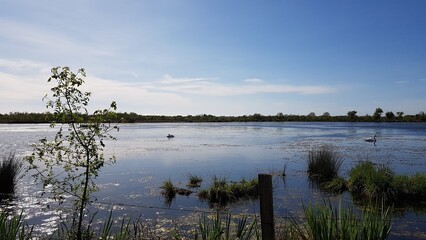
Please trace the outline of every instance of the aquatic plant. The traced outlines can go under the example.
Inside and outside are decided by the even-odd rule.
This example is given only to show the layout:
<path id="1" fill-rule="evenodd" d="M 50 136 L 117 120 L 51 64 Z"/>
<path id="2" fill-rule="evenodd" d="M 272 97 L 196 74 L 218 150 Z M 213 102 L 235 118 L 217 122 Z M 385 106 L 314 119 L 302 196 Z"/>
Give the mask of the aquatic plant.
<path id="1" fill-rule="evenodd" d="M 325 190 L 337 193 L 341 193 L 349 189 L 347 187 L 347 182 L 343 177 L 337 176 L 331 180 L 323 183 L 321 184 L 321 188 L 323 188 Z"/>
<path id="2" fill-rule="evenodd" d="M 334 150 L 333 146 L 325 145 L 319 148 L 314 148 L 309 150 L 307 163 L 308 167 L 307 171 L 310 179 L 315 180 L 322 182 L 328 181 L 337 176 L 341 166 L 343 162 L 341 154 Z"/>
<path id="3" fill-rule="evenodd" d="M 393 172 L 389 168 L 382 166 L 375 166 L 372 162 L 368 161 L 359 162 L 359 163 L 349 171 L 348 187 L 354 197 L 361 200 L 366 201 L 376 201 L 383 200 L 387 202 L 391 202 L 397 194 L 397 192 L 392 183 L 394 176 Z"/>
<path id="4" fill-rule="evenodd" d="M 227 204 L 231 202 L 237 201 L 241 199 L 244 199 L 258 196 L 258 183 L 257 179 L 253 179 L 248 181 L 242 178 L 239 182 L 234 182 L 228 183 L 226 178 L 218 178 L 217 176 L 213 177 L 211 186 L 207 189 L 202 190 L 198 192 L 199 199 L 206 200 L 211 204 L 218 204 L 222 206 Z"/>
<path id="5" fill-rule="evenodd" d="M 10 198 L 14 194 L 18 179 L 19 179 L 19 174 L 22 169 L 22 160 L 17 158 L 13 152 L 11 152 L 8 154 L 3 156 L 3 158 L 0 164 L 0 200 L 6 198 Z"/>
<path id="6" fill-rule="evenodd" d="M 392 187 L 396 190 L 397 199 L 401 201 L 407 201 L 408 198 L 411 201 L 415 201 L 422 200 L 426 199 L 426 173 L 416 173 L 415 175 L 411 176 L 398 175 L 394 177 L 392 183 Z"/>
<path id="7" fill-rule="evenodd" d="M 165 197 L 166 201 L 166 203 L 168 203 L 170 204 L 173 199 L 176 195 L 177 188 L 174 186 L 170 179 L 166 179 L 168 180 L 164 180 L 162 186 L 160 187 L 162 190 L 161 192 L 164 197 Z"/>
<path id="8" fill-rule="evenodd" d="M 199 184 L 203 181 L 202 177 L 195 175 L 190 174 L 189 177 L 189 181 L 187 185 L 187 187 L 192 188 L 196 188 L 201 186 L 201 184 Z"/>

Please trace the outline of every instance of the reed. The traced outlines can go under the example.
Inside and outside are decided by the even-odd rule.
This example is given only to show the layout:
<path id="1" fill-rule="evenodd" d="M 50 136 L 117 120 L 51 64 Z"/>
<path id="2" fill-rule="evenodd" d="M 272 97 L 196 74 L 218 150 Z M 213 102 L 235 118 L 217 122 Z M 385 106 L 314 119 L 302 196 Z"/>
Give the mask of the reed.
<path id="1" fill-rule="evenodd" d="M 341 155 L 336 151 L 335 151 L 333 147 L 328 145 L 325 145 L 319 148 L 314 148 L 309 151 L 308 156 L 308 161 L 307 163 L 308 167 L 307 171 L 309 176 L 312 180 L 316 180 L 322 182 L 328 181 L 332 179 L 337 176 L 341 166 L 343 162 Z"/>
<path id="2" fill-rule="evenodd" d="M 243 240 L 256 239 L 260 239 L 259 231 L 256 219 L 255 219 L 250 223 L 247 216 L 242 216 L 236 220 L 233 220 L 231 214 L 226 214 L 225 216 L 221 216 L 217 210 L 216 213 L 213 217 L 203 214 L 198 223 L 198 227 L 194 239 L 209 240 L 222 240 L 239 239 Z"/>
<path id="3" fill-rule="evenodd" d="M 337 210 L 330 204 L 325 203 L 322 205 L 314 205 L 304 206 L 304 215 L 306 219 L 305 223 L 299 223 L 292 219 L 292 230 L 287 232 L 293 232 L 293 239 L 346 239 L 350 240 L 365 239 L 386 239 L 391 230 L 391 226 L 390 209 L 382 210 L 377 210 L 380 208 L 375 208 L 368 210 L 363 210 L 359 220 L 353 208 L 343 208 L 340 204 Z"/>
<path id="4" fill-rule="evenodd" d="M 30 228 L 24 223 L 22 213 L 18 216 L 13 216 L 9 218 L 7 213 L 2 211 L 0 213 L 0 239 L 3 240 L 14 240 L 18 239 L 21 240 L 32 239 L 31 236 L 33 229 L 33 227 Z"/>
<path id="5" fill-rule="evenodd" d="M 16 187 L 19 177 L 20 172 L 22 168 L 22 161 L 16 157 L 14 153 L 10 152 L 9 154 L 3 156 L 3 158 L 0 164 L 0 200 L 3 198 L 10 198 L 15 192 Z"/>

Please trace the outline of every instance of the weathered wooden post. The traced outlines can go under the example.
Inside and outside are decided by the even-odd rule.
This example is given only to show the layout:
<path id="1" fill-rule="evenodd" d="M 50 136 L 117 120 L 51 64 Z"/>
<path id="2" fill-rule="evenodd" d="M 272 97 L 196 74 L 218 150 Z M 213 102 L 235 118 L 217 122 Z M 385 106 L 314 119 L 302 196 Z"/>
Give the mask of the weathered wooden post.
<path id="1" fill-rule="evenodd" d="M 272 176 L 269 174 L 258 174 L 259 188 L 260 212 L 261 217 L 262 239 L 267 240 L 274 240 L 275 238 L 274 218 L 273 207 L 273 203 L 272 180 Z"/>

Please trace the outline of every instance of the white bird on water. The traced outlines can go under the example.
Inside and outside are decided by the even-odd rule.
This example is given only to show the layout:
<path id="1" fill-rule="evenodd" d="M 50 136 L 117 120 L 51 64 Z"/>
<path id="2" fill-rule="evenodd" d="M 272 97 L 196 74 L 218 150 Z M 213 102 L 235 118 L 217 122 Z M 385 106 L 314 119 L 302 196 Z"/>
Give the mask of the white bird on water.
<path id="1" fill-rule="evenodd" d="M 376 135 L 375 134 L 372 138 L 368 138 L 364 140 L 367 142 L 374 142 L 375 144 L 376 140 Z"/>

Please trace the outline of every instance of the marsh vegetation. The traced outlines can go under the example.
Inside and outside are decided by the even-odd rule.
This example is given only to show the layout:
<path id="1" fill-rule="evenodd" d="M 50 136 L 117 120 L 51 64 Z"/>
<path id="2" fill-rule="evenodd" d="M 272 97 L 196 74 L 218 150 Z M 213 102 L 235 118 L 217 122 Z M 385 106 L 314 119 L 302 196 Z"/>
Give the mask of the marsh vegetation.
<path id="1" fill-rule="evenodd" d="M 19 179 L 22 168 L 22 160 L 16 157 L 14 153 L 10 151 L 10 153 L 3 155 L 0 161 L 0 200 L 10 198 L 12 198 Z"/>

